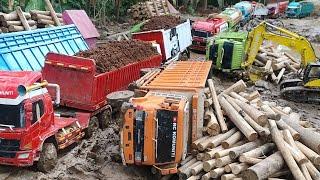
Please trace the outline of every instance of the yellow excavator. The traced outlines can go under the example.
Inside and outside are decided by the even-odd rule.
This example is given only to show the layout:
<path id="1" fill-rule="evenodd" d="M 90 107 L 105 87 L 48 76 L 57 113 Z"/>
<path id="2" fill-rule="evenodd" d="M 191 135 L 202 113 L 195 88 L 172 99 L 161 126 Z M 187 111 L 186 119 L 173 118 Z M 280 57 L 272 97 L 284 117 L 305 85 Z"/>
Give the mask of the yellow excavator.
<path id="1" fill-rule="evenodd" d="M 285 80 L 280 84 L 281 95 L 286 99 L 298 102 L 320 103 L 320 64 L 316 56 L 313 48 L 310 42 L 304 37 L 283 28 L 278 27 L 266 22 L 261 22 L 255 27 L 245 36 L 243 32 L 230 32 L 222 33 L 216 37 L 213 41 L 209 42 L 207 50 L 207 59 L 212 60 L 214 66 L 221 70 L 230 71 L 240 69 L 251 69 L 260 48 L 264 40 L 271 41 L 288 47 L 295 51 L 301 55 L 301 68 L 303 73 L 303 77 L 299 79 L 293 79 Z M 254 77 L 257 79 L 258 76 Z"/>
<path id="2" fill-rule="evenodd" d="M 286 99 L 291 100 L 297 102 L 316 103 L 320 103 L 320 64 L 317 58 L 313 48 L 310 42 L 306 38 L 295 33 L 289 31 L 285 29 L 277 27 L 265 22 L 262 22 L 248 34 L 248 45 L 246 46 L 248 54 L 247 60 L 242 65 L 243 67 L 247 67 L 252 65 L 258 52 L 259 48 L 262 44 L 264 40 L 268 40 L 288 47 L 297 52 L 301 55 L 301 66 L 303 74 L 302 78 L 296 79 L 290 79 L 282 81 L 280 85 L 280 91 L 282 96 Z"/>

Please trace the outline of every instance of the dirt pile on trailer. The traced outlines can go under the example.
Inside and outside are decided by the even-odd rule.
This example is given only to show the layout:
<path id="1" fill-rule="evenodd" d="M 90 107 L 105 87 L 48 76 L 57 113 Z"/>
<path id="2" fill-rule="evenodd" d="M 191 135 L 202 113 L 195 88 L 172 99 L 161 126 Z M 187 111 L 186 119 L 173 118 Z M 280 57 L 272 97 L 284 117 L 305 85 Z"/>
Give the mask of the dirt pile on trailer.
<path id="1" fill-rule="evenodd" d="M 165 15 L 164 16 L 160 16 L 152 17 L 149 21 L 145 23 L 141 29 L 143 31 L 147 31 L 163 29 L 169 29 L 174 27 L 184 22 L 183 21 L 183 20 L 178 17 Z"/>
<path id="2" fill-rule="evenodd" d="M 127 41 L 111 41 L 105 44 L 100 47 L 77 53 L 76 56 L 78 56 L 95 60 L 97 66 L 96 73 L 102 73 L 118 69 L 129 64 L 133 63 L 150 58 L 150 57 L 158 54 L 155 47 L 153 47 L 150 43 L 137 40 L 129 40 Z"/>

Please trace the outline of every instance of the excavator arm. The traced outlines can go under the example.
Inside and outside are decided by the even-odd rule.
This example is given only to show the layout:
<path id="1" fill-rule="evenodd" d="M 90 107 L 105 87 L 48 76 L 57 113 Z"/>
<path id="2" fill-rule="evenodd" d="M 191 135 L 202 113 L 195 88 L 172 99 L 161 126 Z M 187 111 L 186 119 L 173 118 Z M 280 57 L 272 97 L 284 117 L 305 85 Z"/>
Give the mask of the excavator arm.
<path id="1" fill-rule="evenodd" d="M 242 65 L 245 68 L 251 66 L 255 60 L 255 58 L 264 40 L 269 40 L 288 47 L 298 52 L 301 56 L 301 65 L 304 69 L 309 63 L 318 61 L 310 41 L 309 42 L 306 38 L 282 28 L 277 27 L 270 24 L 266 22 L 262 22 L 249 33 L 245 51 L 247 55 L 246 61 L 243 62 Z"/>

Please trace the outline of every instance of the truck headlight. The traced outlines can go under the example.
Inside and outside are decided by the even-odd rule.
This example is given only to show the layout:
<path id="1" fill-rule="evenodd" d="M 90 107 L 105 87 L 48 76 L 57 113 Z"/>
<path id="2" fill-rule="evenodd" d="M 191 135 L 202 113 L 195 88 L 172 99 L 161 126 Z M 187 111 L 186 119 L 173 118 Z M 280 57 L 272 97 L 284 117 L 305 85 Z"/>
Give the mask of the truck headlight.
<path id="1" fill-rule="evenodd" d="M 29 157 L 29 153 L 23 153 L 18 155 L 18 159 L 25 159 Z"/>

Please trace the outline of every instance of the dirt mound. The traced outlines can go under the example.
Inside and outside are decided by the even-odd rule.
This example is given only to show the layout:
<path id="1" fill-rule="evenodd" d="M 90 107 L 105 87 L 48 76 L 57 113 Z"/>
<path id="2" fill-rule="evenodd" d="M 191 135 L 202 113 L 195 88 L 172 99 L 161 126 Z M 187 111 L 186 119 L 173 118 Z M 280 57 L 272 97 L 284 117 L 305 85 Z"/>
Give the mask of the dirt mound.
<path id="1" fill-rule="evenodd" d="M 97 73 L 102 73 L 118 69 L 126 65 L 143 60 L 147 59 L 147 58 L 157 54 L 156 48 L 152 47 L 150 43 L 137 40 L 129 40 L 127 41 L 111 41 L 105 44 L 100 47 L 81 52 L 77 53 L 76 56 L 92 59 L 96 61 L 97 69 L 96 68 Z"/>
<path id="2" fill-rule="evenodd" d="M 141 29 L 143 31 L 147 31 L 163 29 L 169 29 L 174 27 L 178 25 L 179 24 L 183 23 L 183 20 L 182 20 L 178 17 L 166 15 L 162 16 L 158 16 L 152 17 L 149 21 L 145 23 Z"/>

